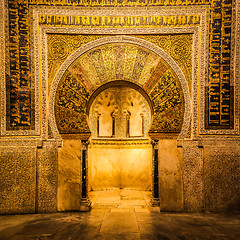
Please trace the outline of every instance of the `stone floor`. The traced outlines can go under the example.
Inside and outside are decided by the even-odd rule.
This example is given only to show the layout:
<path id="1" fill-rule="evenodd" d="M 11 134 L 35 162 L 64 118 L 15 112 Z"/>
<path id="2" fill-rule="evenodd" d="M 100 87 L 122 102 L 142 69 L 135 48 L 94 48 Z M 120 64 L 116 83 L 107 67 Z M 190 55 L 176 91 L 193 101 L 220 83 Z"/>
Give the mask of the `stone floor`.
<path id="1" fill-rule="evenodd" d="M 159 213 L 121 212 L 94 211 L 86 213 L 71 212 L 65 213 L 18 215 L 0 216 L 0 240 L 47 240 L 51 239 L 58 240 L 73 240 L 77 239 L 82 240 L 102 239 L 107 240 L 121 240 L 125 239 L 132 240 L 193 240 L 231 240 L 236 240 L 240 239 L 240 216 L 231 216 L 212 214 L 175 214 Z"/>
<path id="2" fill-rule="evenodd" d="M 96 211 L 99 209 L 101 212 L 104 208 L 106 211 L 115 212 L 129 212 L 133 211 L 138 212 L 149 212 L 149 208 L 148 208 L 151 196 L 151 191 L 145 191 L 126 189 L 112 189 L 114 190 L 96 191 L 91 191 L 89 194 L 92 204 L 92 209 Z"/>
<path id="3" fill-rule="evenodd" d="M 168 213 L 150 212 L 146 205 L 150 197 L 149 192 L 132 192 L 125 190 L 115 190 L 111 192 L 91 192 L 91 199 L 93 203 L 93 208 L 91 212 L 64 212 L 52 214 L 1 215 L 0 217 L 0 240 L 47 240 L 51 239 L 58 240 L 90 240 L 94 239 L 111 240 L 186 240 L 236 240 L 240 239 L 240 215 L 205 214 Z"/>

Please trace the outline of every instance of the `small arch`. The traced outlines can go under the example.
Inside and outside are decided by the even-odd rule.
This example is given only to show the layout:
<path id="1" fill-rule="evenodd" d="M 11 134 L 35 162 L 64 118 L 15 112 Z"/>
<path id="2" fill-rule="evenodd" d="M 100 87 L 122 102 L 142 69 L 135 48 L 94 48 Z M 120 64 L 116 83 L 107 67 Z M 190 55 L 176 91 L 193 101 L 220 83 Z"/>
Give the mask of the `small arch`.
<path id="1" fill-rule="evenodd" d="M 115 80 L 117 81 L 112 81 L 104 84 L 95 90 L 90 97 L 87 104 L 86 110 L 86 114 L 89 115 L 89 113 L 90 107 L 93 101 L 99 93 L 103 91 L 108 88 L 121 86 L 133 88 L 134 89 L 141 93 L 145 98 L 147 101 L 151 109 L 151 113 L 153 116 L 154 111 L 152 102 L 149 96 L 143 89 L 143 88 L 134 83 L 128 81 L 122 80 Z"/>

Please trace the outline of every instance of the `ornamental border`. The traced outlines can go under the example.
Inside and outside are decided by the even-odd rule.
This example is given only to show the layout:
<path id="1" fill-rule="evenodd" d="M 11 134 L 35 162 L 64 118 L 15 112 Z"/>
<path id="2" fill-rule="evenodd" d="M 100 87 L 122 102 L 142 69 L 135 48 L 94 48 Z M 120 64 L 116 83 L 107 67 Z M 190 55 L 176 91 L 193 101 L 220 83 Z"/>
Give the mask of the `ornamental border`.
<path id="1" fill-rule="evenodd" d="M 6 95 L 5 78 L 5 18 L 6 12 L 5 5 L 5 1 L 0 1 L 0 34 L 1 32 L 0 39 L 0 81 L 1 86 L 0 84 L 1 95 L 0 93 L 1 99 L 1 119 L 0 117 L 1 131 L 0 135 L 1 137 L 3 126 L 3 124 L 6 123 L 6 118 L 5 120 L 4 116 L 6 112 L 6 99 L 4 96 Z"/>

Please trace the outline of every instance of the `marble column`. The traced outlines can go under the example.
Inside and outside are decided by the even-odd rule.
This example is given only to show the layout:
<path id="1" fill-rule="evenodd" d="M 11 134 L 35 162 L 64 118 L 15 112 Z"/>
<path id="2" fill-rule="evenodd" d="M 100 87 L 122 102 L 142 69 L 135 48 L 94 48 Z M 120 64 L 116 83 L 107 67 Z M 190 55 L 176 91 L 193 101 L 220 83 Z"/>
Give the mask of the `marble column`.
<path id="1" fill-rule="evenodd" d="M 82 179 L 82 187 L 80 205 L 80 211 L 84 211 L 82 212 L 89 211 L 91 208 L 91 202 L 88 196 L 88 160 L 87 151 L 89 142 L 86 140 L 81 140 L 82 150 L 82 171 L 81 175 Z"/>
<path id="2" fill-rule="evenodd" d="M 159 192 L 159 178 L 158 161 L 158 140 L 152 140 L 153 153 L 152 156 L 152 193 L 151 202 L 151 207 L 160 207 Z"/>

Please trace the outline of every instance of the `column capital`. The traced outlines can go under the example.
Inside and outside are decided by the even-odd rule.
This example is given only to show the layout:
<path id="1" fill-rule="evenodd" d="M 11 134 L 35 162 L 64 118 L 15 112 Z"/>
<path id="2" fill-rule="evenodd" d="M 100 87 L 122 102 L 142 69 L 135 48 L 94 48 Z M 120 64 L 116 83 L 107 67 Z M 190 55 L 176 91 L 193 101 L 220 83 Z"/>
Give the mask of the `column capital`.
<path id="1" fill-rule="evenodd" d="M 159 140 L 154 139 L 156 140 L 152 139 L 151 142 L 152 145 L 154 149 L 158 149 L 158 144 Z"/>
<path id="2" fill-rule="evenodd" d="M 89 141 L 87 140 L 81 140 L 82 148 L 84 150 L 86 150 L 89 144 Z"/>

